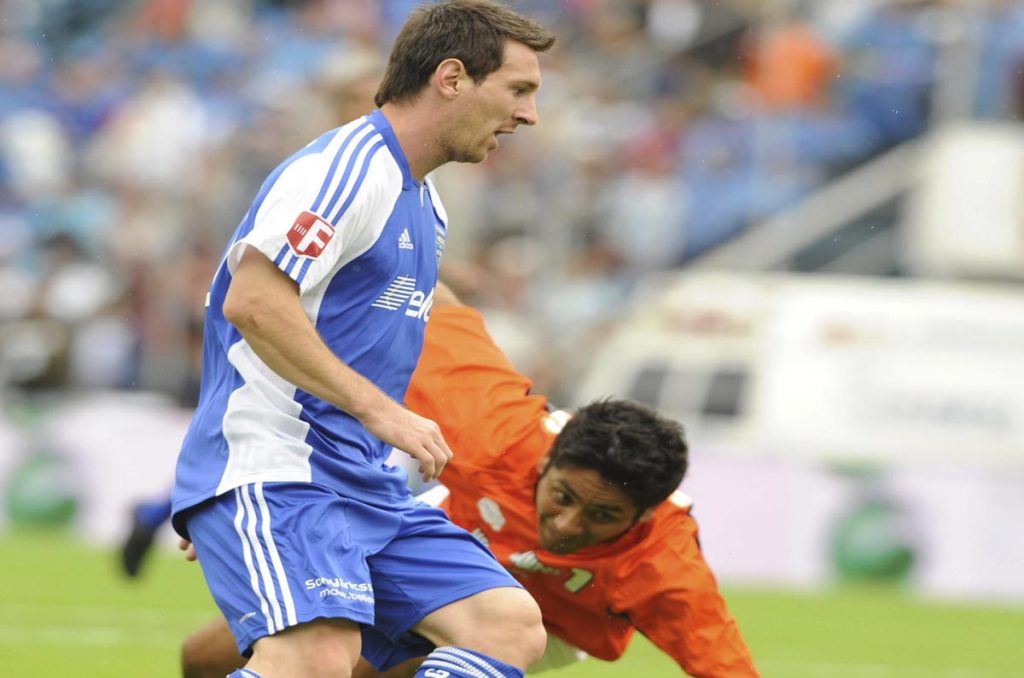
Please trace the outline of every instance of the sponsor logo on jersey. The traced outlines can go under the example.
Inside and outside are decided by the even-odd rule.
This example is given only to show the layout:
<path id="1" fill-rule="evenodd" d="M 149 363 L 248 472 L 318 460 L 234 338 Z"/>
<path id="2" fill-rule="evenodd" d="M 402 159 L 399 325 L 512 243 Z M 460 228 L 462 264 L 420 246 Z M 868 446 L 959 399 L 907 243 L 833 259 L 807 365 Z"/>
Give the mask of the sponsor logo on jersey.
<path id="1" fill-rule="evenodd" d="M 386 290 L 370 305 L 373 307 L 394 311 L 402 307 L 409 299 L 415 291 L 415 287 L 416 281 L 414 277 L 404 276 L 399 276 L 393 280 Z"/>
<path id="2" fill-rule="evenodd" d="M 321 254 L 335 233 L 335 229 L 331 224 L 312 212 L 304 211 L 298 217 L 287 234 L 288 241 L 294 251 L 300 255 L 315 258 Z"/>
<path id="3" fill-rule="evenodd" d="M 404 314 L 409 317 L 418 318 L 424 322 L 428 321 L 433 302 L 434 290 L 427 293 L 415 289 L 416 278 L 407 276 L 400 276 L 395 278 L 385 291 L 370 306 L 390 311 L 396 311 L 406 306 Z"/>
<path id="4" fill-rule="evenodd" d="M 562 573 L 560 569 L 548 566 L 542 563 L 534 551 L 515 552 L 509 556 L 509 561 L 517 568 L 527 571 L 545 573 L 543 574 L 558 575 Z"/>
<path id="5" fill-rule="evenodd" d="M 506 519 L 503 514 L 500 505 L 494 500 L 485 496 L 479 500 L 477 504 L 481 517 L 490 527 L 496 531 L 501 531 L 506 523 Z"/>
<path id="6" fill-rule="evenodd" d="M 429 314 L 432 308 L 434 292 L 432 289 L 428 295 L 417 290 L 410 296 L 405 315 L 411 317 L 419 318 L 425 322 L 429 321 Z"/>
<path id="7" fill-rule="evenodd" d="M 399 237 L 398 244 L 399 249 L 413 250 L 414 246 L 408 228 L 404 228 L 402 232 Z"/>

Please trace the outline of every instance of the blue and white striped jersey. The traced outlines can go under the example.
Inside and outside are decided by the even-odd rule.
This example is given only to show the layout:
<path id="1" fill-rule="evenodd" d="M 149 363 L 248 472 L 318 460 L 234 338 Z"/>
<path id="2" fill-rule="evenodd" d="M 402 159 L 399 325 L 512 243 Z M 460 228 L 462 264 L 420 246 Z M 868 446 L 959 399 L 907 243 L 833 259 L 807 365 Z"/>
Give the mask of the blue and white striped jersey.
<path id="1" fill-rule="evenodd" d="M 376 112 L 326 133 L 286 160 L 267 178 L 232 239 L 212 283 L 206 313 L 200 401 L 178 458 L 173 499 L 176 529 L 181 511 L 241 485 L 261 481 L 311 482 L 331 487 L 344 496 L 375 503 L 407 494 L 405 472 L 383 465 L 390 449 L 346 412 L 301 390 L 271 371 L 223 315 L 223 303 L 233 272 L 246 246 L 256 247 L 299 285 L 301 302 L 323 340 L 339 358 L 401 403 L 421 349 L 447 230 L 446 215 L 430 181 L 416 182 L 386 117 Z"/>

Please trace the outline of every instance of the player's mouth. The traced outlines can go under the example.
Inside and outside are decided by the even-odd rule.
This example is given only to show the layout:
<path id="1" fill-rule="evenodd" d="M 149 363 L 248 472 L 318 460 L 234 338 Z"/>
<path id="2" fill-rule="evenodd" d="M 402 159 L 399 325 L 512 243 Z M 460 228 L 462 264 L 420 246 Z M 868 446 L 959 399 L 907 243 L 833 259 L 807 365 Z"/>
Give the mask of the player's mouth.
<path id="1" fill-rule="evenodd" d="M 542 543 L 545 549 L 552 553 L 561 554 L 571 553 L 578 549 L 579 538 L 565 536 L 559 533 L 549 526 L 543 526 L 541 531 Z"/>
<path id="2" fill-rule="evenodd" d="M 500 143 L 498 137 L 505 132 L 501 130 L 497 130 L 492 133 L 489 146 L 490 146 L 492 150 L 499 147 Z"/>

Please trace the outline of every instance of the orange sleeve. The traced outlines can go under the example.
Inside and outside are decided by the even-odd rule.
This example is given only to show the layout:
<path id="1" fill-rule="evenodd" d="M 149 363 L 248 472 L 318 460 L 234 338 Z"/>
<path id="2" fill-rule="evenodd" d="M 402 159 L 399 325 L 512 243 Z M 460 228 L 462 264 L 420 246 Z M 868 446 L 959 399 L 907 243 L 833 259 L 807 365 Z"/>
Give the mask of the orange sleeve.
<path id="1" fill-rule="evenodd" d="M 474 309 L 460 305 L 434 305 L 428 323 L 423 351 L 406 395 L 406 405 L 414 411 L 437 422 L 456 457 L 452 464 L 493 467 L 516 443 L 535 431 L 547 408 L 547 401 L 542 396 L 530 396 L 531 380 L 517 371 L 488 333 L 482 315 Z"/>
<path id="2" fill-rule="evenodd" d="M 649 540 L 650 549 L 642 549 L 625 574 L 614 599 L 615 611 L 625 613 L 636 628 L 676 661 L 693 678 L 758 678 L 759 674 L 735 620 L 729 613 L 714 576 L 703 557 L 697 539 L 697 525 L 687 512 L 679 511 L 669 521 L 669 528 L 658 538 Z"/>

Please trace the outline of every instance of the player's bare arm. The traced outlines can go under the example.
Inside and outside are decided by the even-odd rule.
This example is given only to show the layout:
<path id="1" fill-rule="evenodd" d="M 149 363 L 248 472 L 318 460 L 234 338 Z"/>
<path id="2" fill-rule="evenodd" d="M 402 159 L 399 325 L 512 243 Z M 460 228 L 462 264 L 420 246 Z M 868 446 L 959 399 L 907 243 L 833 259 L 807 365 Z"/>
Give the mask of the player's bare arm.
<path id="1" fill-rule="evenodd" d="M 408 410 L 386 395 L 371 382 L 344 363 L 325 344 L 308 318 L 300 302 L 298 286 L 258 250 L 248 246 L 235 270 L 224 304 L 224 315 L 236 327 L 259 358 L 279 376 L 310 394 L 334 404 L 358 418 L 370 433 L 419 461 L 424 480 L 438 478 L 452 454 L 437 424 Z"/>

